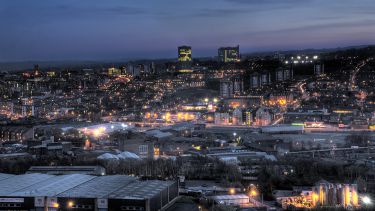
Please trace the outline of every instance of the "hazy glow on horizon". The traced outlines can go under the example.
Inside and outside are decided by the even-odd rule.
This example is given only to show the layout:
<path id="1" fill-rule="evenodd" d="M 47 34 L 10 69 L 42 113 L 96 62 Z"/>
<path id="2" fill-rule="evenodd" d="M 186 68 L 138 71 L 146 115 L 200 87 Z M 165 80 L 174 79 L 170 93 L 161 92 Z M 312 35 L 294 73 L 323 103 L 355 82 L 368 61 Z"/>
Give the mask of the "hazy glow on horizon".
<path id="1" fill-rule="evenodd" d="M 176 57 L 178 45 L 192 45 L 193 57 L 202 56 L 216 56 L 218 47 L 239 44 L 242 52 L 314 48 L 328 48 L 352 45 L 371 44 L 375 43 L 375 5 L 372 0 L 214 0 L 157 0 L 110 0 L 106 1 L 92 0 L 63 0 L 34 1 L 22 0 L 14 1 L 0 0 L 0 61 L 34 60 L 95 59 L 152 58 Z"/>

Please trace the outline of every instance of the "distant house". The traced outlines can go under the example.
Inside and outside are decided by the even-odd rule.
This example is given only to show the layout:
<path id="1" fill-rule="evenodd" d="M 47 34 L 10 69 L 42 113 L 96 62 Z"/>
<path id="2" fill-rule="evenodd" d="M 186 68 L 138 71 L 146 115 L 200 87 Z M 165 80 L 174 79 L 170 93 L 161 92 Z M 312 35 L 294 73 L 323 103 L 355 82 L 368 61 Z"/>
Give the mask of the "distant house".
<path id="1" fill-rule="evenodd" d="M 159 130 L 155 129 L 153 130 L 149 130 L 145 132 L 147 139 L 153 141 L 165 141 L 170 139 L 173 135 L 172 133 L 168 132 L 163 132 Z"/>
<path id="2" fill-rule="evenodd" d="M 270 109 L 264 107 L 260 107 L 256 112 L 256 125 L 259 126 L 265 126 L 270 125 L 272 121 L 272 117 Z"/>
<path id="3" fill-rule="evenodd" d="M 32 139 L 33 137 L 33 129 L 29 127 L 19 126 L 1 126 L 0 129 L 0 142 L 16 141 L 17 142 L 21 143 L 28 139 Z"/>

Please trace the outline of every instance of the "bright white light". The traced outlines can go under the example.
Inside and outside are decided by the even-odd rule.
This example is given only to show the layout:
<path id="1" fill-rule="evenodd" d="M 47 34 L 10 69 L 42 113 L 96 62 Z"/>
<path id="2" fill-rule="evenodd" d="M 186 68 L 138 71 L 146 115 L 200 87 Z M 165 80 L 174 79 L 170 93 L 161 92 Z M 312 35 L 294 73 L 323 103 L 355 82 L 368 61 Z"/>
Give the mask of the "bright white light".
<path id="1" fill-rule="evenodd" d="M 313 59 L 316 59 L 314 60 L 318 59 L 318 57 L 316 54 L 314 57 L 313 55 Z"/>
<path id="2" fill-rule="evenodd" d="M 289 62 L 290 61 L 285 61 L 285 64 L 288 64 Z"/>
<path id="3" fill-rule="evenodd" d="M 369 205 L 367 204 L 372 204 L 372 202 L 371 198 L 367 197 L 369 196 L 364 196 L 362 199 L 363 203 Z"/>
<path id="4" fill-rule="evenodd" d="M 238 134 L 235 132 L 234 131 L 233 136 L 236 136 Z"/>
<path id="5" fill-rule="evenodd" d="M 123 127 L 127 127 L 127 125 L 123 123 L 120 125 Z"/>
<path id="6" fill-rule="evenodd" d="M 300 60 L 301 58 L 301 56 L 297 56 L 297 59 Z"/>
<path id="7" fill-rule="evenodd" d="M 112 124 L 111 129 L 114 129 L 114 126 Z"/>

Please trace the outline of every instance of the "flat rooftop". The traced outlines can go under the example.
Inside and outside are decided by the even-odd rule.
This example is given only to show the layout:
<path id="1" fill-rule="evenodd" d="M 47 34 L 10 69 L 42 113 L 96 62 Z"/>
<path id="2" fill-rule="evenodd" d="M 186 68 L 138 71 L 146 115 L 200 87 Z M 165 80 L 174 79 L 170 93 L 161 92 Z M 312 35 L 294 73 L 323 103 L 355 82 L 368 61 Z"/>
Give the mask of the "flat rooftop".
<path id="1" fill-rule="evenodd" d="M 19 175 L 3 174 L 0 173 L 0 197 L 35 197 L 39 196 L 69 198 L 103 198 L 126 199 L 144 199 L 151 198 L 175 183 L 175 181 L 165 181 L 155 180 L 141 181 L 134 177 L 123 175 L 95 176 L 83 174 L 54 175 L 35 173 Z"/>
<path id="2" fill-rule="evenodd" d="M 84 198 L 107 198 L 109 194 L 122 187 L 127 186 L 129 183 L 137 181 L 135 177 L 126 176 L 122 175 L 113 175 L 109 176 L 105 176 L 97 177 L 85 183 L 84 183 L 57 195 L 57 197 L 68 197 L 75 198 L 84 196 Z"/>
<path id="3" fill-rule="evenodd" d="M 110 194 L 109 198 L 121 199 L 134 198 L 150 198 L 159 193 L 163 190 L 167 188 L 169 186 L 173 184 L 173 183 L 174 182 L 170 181 L 148 180 L 150 181 L 142 181 L 134 183 L 130 183 L 130 184 Z"/>

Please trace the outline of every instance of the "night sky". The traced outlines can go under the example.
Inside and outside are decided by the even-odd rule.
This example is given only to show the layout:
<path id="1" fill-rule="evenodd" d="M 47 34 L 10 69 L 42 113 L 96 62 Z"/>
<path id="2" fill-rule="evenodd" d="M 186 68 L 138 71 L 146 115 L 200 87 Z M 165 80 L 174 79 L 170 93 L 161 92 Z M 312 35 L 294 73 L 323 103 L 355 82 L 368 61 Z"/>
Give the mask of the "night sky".
<path id="1" fill-rule="evenodd" d="M 49 60 L 82 60 L 148 58 L 171 58 L 176 57 L 178 45 L 191 45 L 193 49 L 193 57 L 204 56 L 216 56 L 218 47 L 223 46 L 240 45 L 241 52 L 314 48 L 324 48 L 341 47 L 375 43 L 375 0 L 183 0 L 38 0 L 0 0 L 0 61 Z"/>

